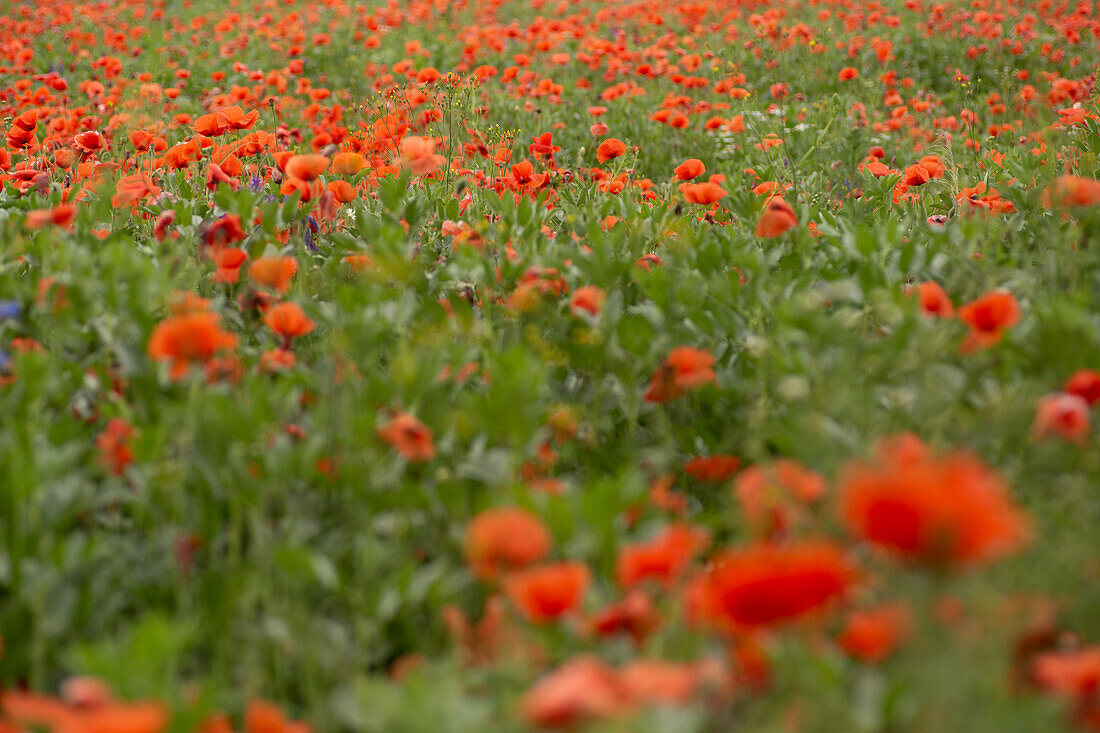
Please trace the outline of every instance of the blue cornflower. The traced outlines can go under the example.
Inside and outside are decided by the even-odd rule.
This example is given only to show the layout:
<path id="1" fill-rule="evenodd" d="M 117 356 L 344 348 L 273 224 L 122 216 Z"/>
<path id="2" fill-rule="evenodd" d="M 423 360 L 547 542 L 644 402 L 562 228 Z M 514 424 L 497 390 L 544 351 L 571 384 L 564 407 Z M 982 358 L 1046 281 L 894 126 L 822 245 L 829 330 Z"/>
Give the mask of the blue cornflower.
<path id="1" fill-rule="evenodd" d="M 4 301 L 0 301 L 0 321 L 17 317 L 22 312 L 22 307 L 19 302 L 12 300 L 8 300 Z"/>

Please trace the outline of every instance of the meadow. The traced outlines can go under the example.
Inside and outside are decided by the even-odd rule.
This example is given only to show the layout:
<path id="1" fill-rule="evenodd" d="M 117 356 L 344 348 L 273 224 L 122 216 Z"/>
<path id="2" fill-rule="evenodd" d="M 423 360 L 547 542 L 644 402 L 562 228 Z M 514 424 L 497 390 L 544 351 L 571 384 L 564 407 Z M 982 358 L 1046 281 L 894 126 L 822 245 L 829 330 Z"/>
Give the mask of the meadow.
<path id="1" fill-rule="evenodd" d="M 1100 445 L 1090 422 L 1100 395 L 1100 11 L 1091 0 L 735 0 L 223 0 L 11 0 L 0 10 L 0 733 L 462 733 L 477 731 L 986 733 L 1100 731 Z"/>

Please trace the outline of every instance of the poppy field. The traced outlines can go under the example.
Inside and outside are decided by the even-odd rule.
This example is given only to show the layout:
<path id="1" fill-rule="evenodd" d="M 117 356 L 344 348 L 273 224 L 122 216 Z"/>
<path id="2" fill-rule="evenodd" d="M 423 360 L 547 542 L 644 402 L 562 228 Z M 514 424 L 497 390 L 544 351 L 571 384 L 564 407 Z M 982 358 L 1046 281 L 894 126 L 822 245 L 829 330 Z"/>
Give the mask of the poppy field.
<path id="1" fill-rule="evenodd" d="M 1100 731 L 1100 443 L 1090 424 L 1100 393 L 1100 10 L 1092 0 L 736 0 L 226 0 L 11 1 L 0 15 L 0 733 L 277 733 L 531 731 L 835 733 Z"/>

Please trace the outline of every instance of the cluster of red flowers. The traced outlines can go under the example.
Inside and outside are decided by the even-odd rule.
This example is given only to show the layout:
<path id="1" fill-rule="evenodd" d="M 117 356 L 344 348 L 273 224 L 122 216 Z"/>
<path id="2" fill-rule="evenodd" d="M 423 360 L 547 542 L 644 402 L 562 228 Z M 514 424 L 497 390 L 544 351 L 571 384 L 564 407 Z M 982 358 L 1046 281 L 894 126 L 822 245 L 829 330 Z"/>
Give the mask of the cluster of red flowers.
<path id="1" fill-rule="evenodd" d="M 960 351 L 966 353 L 991 347 L 1000 342 L 1007 331 L 1018 324 L 1020 317 L 1019 303 L 1010 292 L 997 290 L 989 292 L 959 307 L 958 316 L 970 329 L 968 335 L 960 345 Z M 927 281 L 916 286 L 912 289 L 918 297 L 921 309 L 927 315 L 943 319 L 953 318 L 956 311 L 951 299 L 939 284 L 933 281 Z"/>
<path id="2" fill-rule="evenodd" d="M 72 677 L 62 683 L 60 697 L 51 697 L 13 689 L 0 691 L 0 731 L 14 733 L 26 730 L 47 729 L 56 733 L 165 733 L 169 730 L 176 730 L 168 706 L 154 701 L 127 703 L 116 700 L 110 688 L 98 679 L 90 677 Z M 241 720 L 241 733 L 309 733 L 312 729 L 307 723 L 287 719 L 279 707 L 265 700 L 255 699 L 248 703 Z M 197 733 L 233 733 L 236 729 L 227 715 L 218 713 L 208 715 L 193 730 Z M 4 648 L 0 638 L 0 654 Z"/>
<path id="3" fill-rule="evenodd" d="M 1028 194 L 1052 212 L 1053 223 L 1086 220 L 1100 204 L 1100 183 L 1083 142 L 1100 125 L 1090 44 L 1100 33 L 1092 3 L 921 3 L 681 1 L 531 4 L 526 21 L 501 11 L 502 3 L 391 2 L 373 5 L 335 0 L 213 17 L 155 3 L 96 4 L 99 34 L 83 31 L 70 3 L 49 1 L 0 10 L 0 107 L 6 120 L 0 162 L 6 221 L 30 243 L 76 243 L 125 236 L 139 243 L 135 257 L 193 249 L 203 283 L 158 309 L 144 347 L 166 389 L 191 377 L 226 386 L 248 373 L 275 381 L 313 359 L 305 344 L 327 344 L 330 306 L 308 300 L 328 254 L 371 285 L 410 263 L 370 240 L 377 200 L 386 205 L 384 233 L 404 234 L 435 288 L 469 257 L 490 277 L 426 304 L 456 323 L 459 299 L 482 316 L 501 305 L 510 324 L 557 308 L 577 345 L 605 337 L 596 328 L 646 276 L 658 282 L 669 242 L 687 231 L 741 236 L 764 253 L 808 254 L 848 206 L 877 206 L 899 220 L 921 210 L 935 235 L 961 215 L 1011 216 Z M 526 691 L 519 708 L 529 724 L 560 728 L 767 685 L 774 637 L 812 629 L 856 661 L 876 665 L 900 647 L 913 627 L 909 605 L 883 594 L 876 575 L 922 567 L 944 574 L 991 563 L 1023 548 L 1032 529 L 1001 475 L 966 450 L 937 453 L 911 434 L 884 439 L 873 458 L 848 462 L 835 482 L 789 458 L 747 466 L 730 454 L 698 455 L 676 471 L 645 455 L 649 492 L 615 519 L 636 536 L 619 544 L 602 534 L 603 564 L 580 559 L 592 537 L 558 545 L 536 508 L 500 507 L 482 510 L 466 526 L 465 561 L 489 595 L 477 624 L 451 606 L 444 614 L 469 664 L 487 664 L 508 653 L 525 654 L 546 673 Z M 0 733 L 41 726 L 68 733 L 159 733 L 171 725 L 162 703 L 120 703 L 99 683 L 77 679 L 56 699 L 11 689 L 0 692 Z M 698 330 L 655 343 L 634 387 L 648 416 L 664 419 L 725 392 L 737 379 L 734 350 Z M 904 73 L 917 73 L 912 57 L 896 64 L 902 34 L 908 44 L 947 35 L 967 45 L 966 57 L 1008 68 L 1023 56 L 1035 67 L 1001 75 L 1003 88 L 961 103 Z M 993 348 L 1021 321 L 1021 305 L 1010 291 L 992 290 L 957 308 L 940 284 L 928 280 L 913 287 L 923 314 L 965 323 L 964 354 Z M 1100 651 L 1078 645 L 1037 655 L 1030 673 L 1034 684 L 1070 700 L 1076 721 L 1100 730 Z M 805 170 L 826 137 L 798 149 L 821 110 L 803 79 L 777 77 L 781 57 L 793 51 L 820 58 L 818 82 L 854 95 L 833 112 L 836 135 L 872 135 L 850 160 Z M 379 405 L 372 434 L 401 465 L 437 462 L 436 431 L 448 424 L 430 404 L 404 394 Z M 555 262 L 505 230 L 512 214 L 525 235 L 595 261 L 599 227 L 610 241 L 637 224 L 624 211 L 664 206 L 663 222 L 602 285 L 578 280 L 573 258 Z M 580 430 L 576 411 L 562 406 L 540 425 L 511 477 L 534 491 L 522 501 L 557 500 L 567 485 L 552 469 Z M 1083 369 L 1038 402 L 1031 435 L 1087 444 L 1091 406 L 1100 401 L 1100 373 Z M 638 650 L 663 625 L 682 619 L 729 654 L 681 662 L 644 656 L 614 666 L 597 657 L 600 640 L 625 637 Z M 147 451 L 139 416 L 117 388 L 120 418 L 89 411 L 98 473 L 115 482 Z M 728 486 L 737 531 L 701 526 L 685 484 Z M 37 278 L 37 306 L 45 313 L 63 313 L 74 294 L 19 242 L 14 258 Z M 370 52 L 353 75 L 379 98 L 336 87 L 320 49 L 341 44 Z M 253 701 L 240 721 L 245 733 L 296 733 L 306 730 L 268 703 Z M 492 386 L 477 357 L 451 354 L 435 384 Z M 542 631 L 584 641 L 590 652 L 550 663 L 536 642 Z M 23 334 L 2 344 L 0 390 L 22 379 L 6 361 L 44 348 Z M 395 180 L 436 196 L 437 212 L 387 202 Z M 665 134 L 673 152 L 653 171 L 639 129 Z M 417 40 L 392 44 L 396 30 L 411 27 L 450 45 L 444 56 Z M 566 203 L 589 195 L 603 207 L 593 221 L 575 223 Z M 1012 150 L 1041 163 L 1047 180 L 1018 180 Z M 524 116 L 534 124 L 521 138 L 491 122 Z M 202 733 L 233 731 L 227 717 L 205 720 Z M 153 48 L 166 61 L 153 71 L 140 58 Z M 322 458 L 316 473 L 335 476 L 337 459 Z M 970 77 L 959 68 L 952 79 L 971 96 Z M 522 328 L 526 346 L 539 345 L 538 328 Z M 98 214 L 108 202 L 125 224 Z M 588 109 L 561 109 L 578 97 Z"/>
<path id="4" fill-rule="evenodd" d="M 512 507 L 484 510 L 467 527 L 466 556 L 471 571 L 478 579 L 501 588 L 520 620 L 539 625 L 566 621 L 575 634 L 626 635 L 639 644 L 666 621 L 660 609 L 662 598 L 679 596 L 688 619 L 730 643 L 730 662 L 708 659 L 683 664 L 645 658 L 616 669 L 591 656 L 574 657 L 535 683 L 523 699 L 523 713 L 531 723 L 555 728 L 626 714 L 647 703 L 677 704 L 738 685 L 765 686 L 769 672 L 764 642 L 770 634 L 828 620 L 837 607 L 849 607 L 835 635 L 836 645 L 852 658 L 868 664 L 880 663 L 904 641 L 913 626 L 908 606 L 899 600 L 860 605 L 856 599 L 867 596 L 872 568 L 860 564 L 852 547 L 817 534 L 826 518 L 815 509 L 827 493 L 827 479 L 789 459 L 739 470 L 740 462 L 730 455 L 694 458 L 683 471 L 699 481 L 726 481 L 738 474 L 732 488 L 758 538 L 743 544 L 712 548 L 710 532 L 687 523 L 673 521 L 647 540 L 620 545 L 613 576 L 623 596 L 585 618 L 585 600 L 594 578 L 586 563 L 547 560 L 554 546 L 550 532 L 532 511 Z M 911 434 L 883 440 L 873 461 L 852 461 L 842 472 L 835 501 L 837 515 L 852 537 L 908 564 L 948 571 L 989 563 L 1019 549 L 1029 538 L 1029 521 L 1011 500 L 1003 480 L 974 456 L 960 451 L 938 455 Z M 523 638 L 496 600 L 490 600 L 482 633 Z M 466 638 L 470 633 L 464 622 L 450 624 Z"/>

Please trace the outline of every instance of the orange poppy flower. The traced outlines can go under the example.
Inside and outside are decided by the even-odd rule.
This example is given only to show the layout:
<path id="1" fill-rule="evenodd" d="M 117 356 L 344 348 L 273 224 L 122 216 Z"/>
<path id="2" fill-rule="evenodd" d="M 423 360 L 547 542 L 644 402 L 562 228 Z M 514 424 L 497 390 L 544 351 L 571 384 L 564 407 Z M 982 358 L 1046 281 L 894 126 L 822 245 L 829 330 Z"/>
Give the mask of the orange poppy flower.
<path id="1" fill-rule="evenodd" d="M 992 291 L 960 307 L 959 316 L 970 328 L 970 332 L 960 347 L 960 351 L 967 352 L 987 348 L 996 344 L 1002 339 L 1004 332 L 1018 324 L 1020 313 L 1018 302 L 1012 294 L 1004 291 Z"/>
<path id="2" fill-rule="evenodd" d="M 349 203 L 355 200 L 358 196 L 355 186 L 344 180 L 338 179 L 329 182 L 326 186 L 326 191 L 331 191 L 337 201 L 341 203 Z"/>
<path id="3" fill-rule="evenodd" d="M 838 645 L 851 657 L 860 661 L 871 664 L 877 664 L 890 655 L 909 633 L 912 623 L 911 615 L 907 606 L 902 603 L 890 603 L 872 609 L 851 613 L 837 640 Z"/>
<path id="4" fill-rule="evenodd" d="M 1089 403 L 1082 397 L 1064 392 L 1059 392 L 1041 397 L 1037 405 L 1035 419 L 1032 426 L 1032 437 L 1038 440 L 1053 436 L 1083 445 L 1086 441 L 1090 428 Z"/>
<path id="5" fill-rule="evenodd" d="M 236 130 L 243 130 L 252 128 L 258 119 L 259 115 L 258 110 L 253 109 L 247 113 L 239 106 L 230 106 L 218 111 L 226 120 L 230 128 Z"/>
<path id="6" fill-rule="evenodd" d="M 531 622 L 540 623 L 552 621 L 577 608 L 581 602 L 590 580 L 590 572 L 585 564 L 577 562 L 562 562 L 525 569 L 509 577 L 506 582 L 507 595 L 520 613 Z"/>
<path id="7" fill-rule="evenodd" d="M 217 250 L 231 244 L 244 240 L 247 236 L 242 227 L 239 215 L 235 214 L 226 214 L 218 219 L 205 223 L 201 230 L 201 235 L 205 246 Z"/>
<path id="8" fill-rule="evenodd" d="M 373 267 L 374 264 L 369 255 L 363 253 L 347 254 L 341 261 L 347 264 L 355 271 L 362 271 Z"/>
<path id="9" fill-rule="evenodd" d="M 193 123 L 193 128 L 197 134 L 209 137 L 217 137 L 222 135 L 232 129 L 228 119 L 225 115 L 219 112 L 199 116 Z"/>
<path id="10" fill-rule="evenodd" d="M 111 205 L 116 208 L 135 205 L 151 197 L 160 196 L 161 190 L 148 174 L 139 173 L 125 176 L 116 183 L 116 192 L 111 199 Z"/>
<path id="11" fill-rule="evenodd" d="M 716 358 L 707 351 L 692 347 L 684 346 L 673 349 L 665 361 L 653 374 L 645 396 L 645 401 L 663 403 L 681 396 L 691 389 L 695 389 L 715 380 L 713 366 Z"/>
<path id="12" fill-rule="evenodd" d="M 755 234 L 759 237 L 770 238 L 778 237 L 799 223 L 791 205 L 779 196 L 775 196 L 768 201 L 758 223 Z"/>
<path id="13" fill-rule="evenodd" d="M 27 227 L 33 229 L 41 228 L 49 224 L 65 229 L 71 229 L 75 218 L 76 210 L 74 206 L 62 203 L 51 209 L 41 209 L 28 211 L 25 221 Z"/>
<path id="14" fill-rule="evenodd" d="M 635 642 L 640 644 L 653 631 L 660 625 L 661 618 L 653 602 L 644 590 L 634 588 L 621 600 L 605 607 L 593 615 L 588 622 L 588 627 L 597 634 L 606 636 L 626 632 Z"/>
<path id="15" fill-rule="evenodd" d="M 918 296 L 921 309 L 925 315 L 941 318 L 951 318 L 954 314 L 954 307 L 949 297 L 940 285 L 933 281 L 926 281 L 916 286 L 913 290 Z"/>
<path id="16" fill-rule="evenodd" d="M 772 538 L 786 534 L 791 527 L 807 517 L 805 505 L 816 501 L 825 493 L 826 483 L 822 476 L 789 459 L 782 459 L 770 465 L 757 465 L 746 468 L 735 480 L 735 493 L 740 507 L 750 527 L 760 536 Z"/>
<path id="17" fill-rule="evenodd" d="M 306 182 L 312 181 L 319 177 L 329 166 L 330 160 L 325 156 L 317 154 L 306 154 L 302 155 L 293 155 L 286 160 L 285 171 L 289 177 Z"/>
<path id="18" fill-rule="evenodd" d="M 258 369 L 263 373 L 276 373 L 285 371 L 293 368 L 297 363 L 297 358 L 294 352 L 286 348 L 275 348 L 262 352 Z"/>
<path id="19" fill-rule="evenodd" d="M 582 311 L 594 316 L 598 314 L 606 295 L 605 291 L 600 287 L 593 285 L 579 287 L 574 293 L 571 299 L 570 305 L 574 312 L 578 311 Z"/>
<path id="20" fill-rule="evenodd" d="M 71 148 L 61 148 L 53 152 L 55 166 L 56 164 L 59 169 L 70 170 L 75 162 L 76 154 Z"/>
<path id="21" fill-rule="evenodd" d="M 154 237 L 158 242 L 163 241 L 167 233 L 168 228 L 175 222 L 177 215 L 176 210 L 164 210 L 156 219 L 154 227 Z"/>
<path id="22" fill-rule="evenodd" d="M 474 517 L 467 526 L 466 539 L 466 558 L 472 573 L 482 580 L 500 577 L 502 573 L 523 568 L 544 558 L 550 551 L 551 537 L 543 522 L 525 509 L 506 507 L 485 510 Z"/>
<path id="23" fill-rule="evenodd" d="M 15 150 L 23 150 L 37 144 L 37 137 L 35 132 L 37 125 L 37 114 L 33 111 L 27 111 L 16 117 L 7 135 L 8 146 Z"/>
<path id="24" fill-rule="evenodd" d="M 247 733 L 284 733 L 287 728 L 287 721 L 282 711 L 274 704 L 266 700 L 254 699 L 247 704 L 244 716 L 244 728 Z"/>
<path id="25" fill-rule="evenodd" d="M 446 159 L 442 156 L 434 154 L 435 142 L 432 138 L 426 137 L 409 136 L 402 139 L 399 148 L 401 165 L 411 171 L 412 175 L 419 176 L 426 175 L 436 170 L 445 163 Z"/>
<path id="26" fill-rule="evenodd" d="M 597 161 L 602 164 L 612 159 L 622 156 L 627 150 L 627 146 L 620 140 L 614 138 L 610 138 L 601 142 L 597 148 Z"/>
<path id="27" fill-rule="evenodd" d="M 826 541 L 802 541 L 791 545 L 758 544 L 727 551 L 719 556 L 703 575 L 698 589 L 704 617 L 720 627 L 729 629 L 766 627 L 795 620 L 818 611 L 843 595 L 856 580 L 856 570 L 839 546 Z"/>
<path id="28" fill-rule="evenodd" d="M 679 189 L 689 203 L 704 205 L 712 205 L 729 194 L 720 186 L 715 183 L 709 181 L 700 183 L 684 183 L 679 186 Z"/>
<path id="29" fill-rule="evenodd" d="M 257 259 L 248 268 L 248 276 L 256 282 L 271 288 L 280 293 L 286 293 L 289 288 L 289 283 L 296 273 L 298 266 L 296 258 L 288 256 L 271 256 Z"/>
<path id="30" fill-rule="evenodd" d="M 283 337 L 288 344 L 293 339 L 307 334 L 313 331 L 315 327 L 315 322 L 307 317 L 299 305 L 292 302 L 284 302 L 269 308 L 264 316 L 264 323 L 273 331 Z"/>
<path id="31" fill-rule="evenodd" d="M 1100 646 L 1092 646 L 1076 650 L 1047 652 L 1038 656 L 1033 664 L 1032 677 L 1043 688 L 1064 695 L 1083 698 L 1095 695 L 1100 689 Z"/>
<path id="32" fill-rule="evenodd" d="M 709 542 L 709 535 L 705 530 L 681 524 L 672 524 L 650 541 L 626 545 L 620 550 L 616 566 L 616 576 L 620 586 L 631 587 L 649 579 L 655 580 L 665 586 L 671 586 L 680 576 L 697 553 L 706 547 Z"/>
<path id="33" fill-rule="evenodd" d="M 1048 208 L 1067 208 L 1098 205 L 1100 201 L 1100 181 L 1078 176 L 1067 175 L 1058 178 L 1043 191 L 1042 198 L 1043 205 Z"/>
<path id="34" fill-rule="evenodd" d="M 154 360 L 168 360 L 172 362 L 170 374 L 175 380 L 183 377 L 192 365 L 205 363 L 218 351 L 234 347 L 237 342 L 237 337 L 220 329 L 218 314 L 210 312 L 197 312 L 168 318 L 160 322 L 154 330 L 148 345 L 148 353 Z"/>
<path id="35" fill-rule="evenodd" d="M 1100 372 L 1089 369 L 1083 369 L 1076 372 L 1068 379 L 1063 387 L 1064 392 L 1081 396 L 1090 406 L 1100 402 Z"/>
<path id="36" fill-rule="evenodd" d="M 36 727 L 43 725 L 57 731 L 124 731 L 128 733 L 161 733 L 167 729 L 169 721 L 168 711 L 162 704 L 153 702 L 129 704 L 107 703 L 87 708 L 69 705 L 54 699 L 21 692 L 7 691 L 0 694 L 0 707 L 8 717 L 20 724 Z"/>
<path id="37" fill-rule="evenodd" d="M 521 699 L 521 716 L 528 723 L 537 727 L 567 729 L 621 715 L 632 709 L 633 701 L 628 689 L 612 668 L 594 657 L 578 657 L 564 664 L 539 680 Z"/>
<path id="38" fill-rule="evenodd" d="M 193 293 L 176 291 L 173 295 L 169 307 L 173 315 L 182 315 L 191 313 L 208 311 L 211 303 L 209 299 L 202 298 Z"/>
<path id="39" fill-rule="evenodd" d="M 107 142 L 104 136 L 100 132 L 92 130 L 80 133 L 75 136 L 74 141 L 74 146 L 85 158 L 107 147 Z"/>
<path id="40" fill-rule="evenodd" d="M 710 456 L 701 456 L 694 458 L 684 465 L 683 469 L 686 474 L 700 481 L 714 482 L 718 483 L 729 480 L 741 466 L 741 460 L 735 456 L 729 455 L 714 455 Z"/>
<path id="41" fill-rule="evenodd" d="M 236 283 L 239 279 L 239 269 L 248 258 L 247 252 L 235 246 L 217 249 L 212 256 L 216 265 L 215 282 L 224 283 Z"/>
<path id="42" fill-rule="evenodd" d="M 97 437 L 95 443 L 100 453 L 98 462 L 115 475 L 121 475 L 133 460 L 134 456 L 130 443 L 133 433 L 133 428 L 126 421 L 119 418 L 112 418 L 101 433 Z"/>
<path id="43" fill-rule="evenodd" d="M 683 181 L 690 181 L 705 173 L 705 165 L 700 159 L 688 159 L 675 168 L 674 172 L 677 178 Z"/>
<path id="44" fill-rule="evenodd" d="M 684 705 L 691 701 L 704 678 L 705 667 L 702 663 L 673 662 L 655 659 L 637 659 L 626 663 L 618 671 L 619 677 L 633 700 L 643 704 L 672 705 Z"/>
<path id="45" fill-rule="evenodd" d="M 368 166 L 365 157 L 359 153 L 349 152 L 342 152 L 333 156 L 332 161 L 331 171 L 334 175 L 349 176 L 354 176 Z"/>
<path id="46" fill-rule="evenodd" d="M 987 562 L 1012 552 L 1024 543 L 1028 534 L 1028 519 L 1013 503 L 1002 478 L 974 457 L 964 452 L 955 452 L 942 457 L 933 456 L 915 435 L 903 435 L 881 442 L 875 461 L 851 463 L 843 473 L 841 482 L 840 511 L 845 523 L 853 534 L 898 556 L 939 567 L 957 567 Z"/>
<path id="47" fill-rule="evenodd" d="M 435 449 L 431 430 L 410 413 L 398 413 L 387 423 L 377 428 L 377 434 L 380 439 L 392 446 L 409 462 L 421 462 L 430 460 L 435 457 Z"/>

